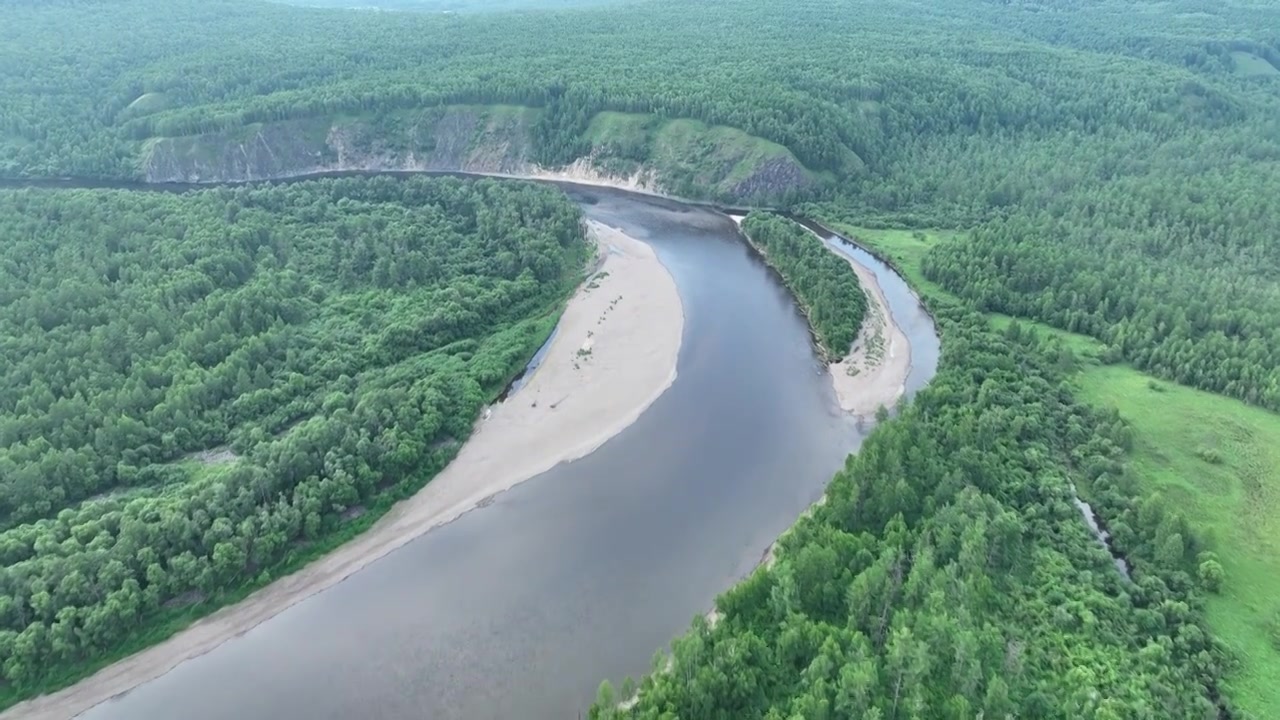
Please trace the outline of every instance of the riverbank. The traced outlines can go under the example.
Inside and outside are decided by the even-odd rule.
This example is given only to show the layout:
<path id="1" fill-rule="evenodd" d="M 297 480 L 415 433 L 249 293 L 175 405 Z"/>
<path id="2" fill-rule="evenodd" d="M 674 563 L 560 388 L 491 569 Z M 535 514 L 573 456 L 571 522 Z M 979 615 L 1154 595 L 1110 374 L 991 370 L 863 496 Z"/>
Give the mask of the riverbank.
<path id="1" fill-rule="evenodd" d="M 628 175 L 609 174 L 592 164 L 590 158 L 581 158 L 567 165 L 552 169 L 534 165 L 515 173 L 464 171 L 440 174 L 514 180 L 543 182 L 559 185 L 573 185 L 623 191 L 627 193 L 699 207 L 709 208 L 721 213 L 746 212 L 748 208 L 730 205 L 709 200 L 684 197 L 667 192 L 657 180 L 656 173 L 652 168 L 641 168 Z M 750 206 L 756 209 L 768 209 L 762 207 Z"/>
<path id="2" fill-rule="evenodd" d="M 313 564 L 258 591 L 239 604 L 222 609 L 166 641 L 112 665 L 69 688 L 16 705 L 0 715 L 1 720 L 63 720 L 162 675 L 184 661 L 210 651 L 303 600 L 334 585 L 424 533 L 490 501 L 496 495 L 559 464 L 588 454 L 632 423 L 674 382 L 684 323 L 683 308 L 673 279 L 648 245 L 594 221 L 588 225 L 603 257 L 599 270 L 583 284 L 567 306 L 546 356 L 525 385 L 504 402 L 489 409 L 455 460 L 418 494 L 396 506 L 367 532 Z"/>
<path id="3" fill-rule="evenodd" d="M 872 270 L 827 244 L 817 233 L 812 233 L 832 252 L 848 262 L 855 273 L 867 299 L 867 310 L 862 326 L 849 352 L 841 359 L 828 365 L 828 372 L 841 409 L 859 418 L 872 418 L 881 407 L 890 408 L 905 394 L 906 382 L 911 370 L 911 352 L 910 343 L 900 325 L 894 318 L 880 283 Z M 745 216 L 729 215 L 741 231 Z"/>
<path id="4" fill-rule="evenodd" d="M 900 325 L 894 320 L 883 291 L 875 274 L 867 267 L 833 249 L 847 260 L 857 275 L 867 297 L 867 312 L 861 329 L 849 354 L 841 360 L 828 366 L 840 405 L 845 411 L 860 417 L 873 416 L 880 407 L 891 408 L 905 394 L 906 381 L 911 369 L 911 351 L 910 344 Z"/>

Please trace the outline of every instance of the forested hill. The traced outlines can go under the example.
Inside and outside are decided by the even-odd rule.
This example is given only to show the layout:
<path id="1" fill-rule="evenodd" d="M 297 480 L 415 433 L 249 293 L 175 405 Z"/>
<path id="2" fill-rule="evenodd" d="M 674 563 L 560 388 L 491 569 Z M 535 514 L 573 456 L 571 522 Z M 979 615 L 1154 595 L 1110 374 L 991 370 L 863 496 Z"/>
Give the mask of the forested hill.
<path id="1" fill-rule="evenodd" d="M 1008 4 L 973 0 L 941 4 L 838 2 L 652 2 L 582 11 L 464 16 L 327 11 L 240 0 L 178 0 L 157 13 L 156 0 L 122 0 L 109 6 L 65 0 L 43 3 L 22 0 L 0 7 L 0 21 L 22 41 L 0 48 L 7 72 L 0 89 L 8 101 L 0 111 L 0 166 L 6 174 L 138 176 L 145 140 L 216 133 L 254 137 L 262 123 L 317 118 L 336 119 L 462 104 L 502 104 L 536 109 L 531 158 L 543 164 L 563 164 L 587 152 L 653 160 L 644 134 L 613 145 L 593 146 L 587 127 L 601 111 L 631 112 L 736 129 L 787 149 L 812 173 L 829 173 L 856 202 L 884 211 L 924 210 L 955 222 L 970 222 L 1022 202 L 1060 198 L 1064 190 L 1115 176 L 1165 174 L 1166 167 L 1130 168 L 1124 158 L 1148 156 L 1152 142 L 1208 143 L 1223 169 L 1251 160 L 1241 140 L 1256 137 L 1274 122 L 1274 79 L 1258 73 L 1277 58 L 1267 12 L 1186 1 L 1160 12 L 1129 12 L 1130 2 Z M 719 162 L 713 147 L 703 147 L 702 164 Z M 1274 183 L 1259 173 L 1259 192 Z M 1038 172 L 1052 155 L 1054 171 Z M 1104 22 L 1124 12 L 1126 23 Z M 326 126 L 307 126 L 324 137 Z"/>
<path id="2" fill-rule="evenodd" d="M 379 177 L 183 194 L 40 190 L 0 191 L 0 462 L 0 702 L 73 678 L 98 662 L 181 626 L 196 602 L 202 615 L 356 533 L 394 500 L 414 492 L 453 457 L 485 402 L 491 401 L 548 336 L 561 303 L 580 276 L 587 253 L 577 209 L 558 191 L 529 185 Z"/>

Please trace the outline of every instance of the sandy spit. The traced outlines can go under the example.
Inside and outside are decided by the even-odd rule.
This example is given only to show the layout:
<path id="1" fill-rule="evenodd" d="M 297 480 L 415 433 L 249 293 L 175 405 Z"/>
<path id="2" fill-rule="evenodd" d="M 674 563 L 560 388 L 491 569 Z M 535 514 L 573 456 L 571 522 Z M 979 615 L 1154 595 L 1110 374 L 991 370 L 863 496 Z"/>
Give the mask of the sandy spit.
<path id="1" fill-rule="evenodd" d="M 891 409 L 903 394 L 911 366 L 909 340 L 893 317 L 877 278 L 871 269 L 828 246 L 829 250 L 848 262 L 856 274 L 867 300 L 867 313 L 850 352 L 839 361 L 828 365 L 828 371 L 841 408 L 847 413 L 862 418 L 872 418 L 880 407 Z M 746 216 L 730 215 L 740 228 Z"/>
<path id="2" fill-rule="evenodd" d="M 21 703 L 0 714 L 0 720 L 64 720 L 164 674 L 186 660 L 208 652 L 301 601 L 337 583 L 431 529 L 455 519 L 498 494 L 565 461 L 585 456 L 632 423 L 674 382 L 684 322 L 682 305 L 673 279 L 649 246 L 598 222 L 587 223 L 603 257 L 603 264 L 568 303 L 553 341 L 541 365 L 518 392 L 486 412 L 455 460 L 420 492 L 397 505 L 365 533 L 316 562 L 203 619 L 168 640 L 114 664 L 64 690 Z"/>
<path id="3" fill-rule="evenodd" d="M 847 412 L 860 417 L 872 417 L 881 406 L 891 409 L 903 394 L 911 366 L 911 357 L 909 341 L 899 325 L 895 322 L 877 278 L 870 269 L 843 254 L 857 274 L 868 300 L 866 317 L 850 352 L 846 357 L 828 367 L 840 405 Z"/>

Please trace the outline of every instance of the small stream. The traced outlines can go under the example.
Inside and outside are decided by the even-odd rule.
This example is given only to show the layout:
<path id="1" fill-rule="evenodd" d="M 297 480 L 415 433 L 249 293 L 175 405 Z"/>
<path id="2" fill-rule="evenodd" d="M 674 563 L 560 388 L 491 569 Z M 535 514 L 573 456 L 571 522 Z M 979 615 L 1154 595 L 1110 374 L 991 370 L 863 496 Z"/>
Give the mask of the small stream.
<path id="1" fill-rule="evenodd" d="M 1128 580 L 1132 581 L 1130 569 L 1126 559 L 1112 547 L 1110 533 L 1101 526 L 1091 505 L 1080 498 L 1075 484 L 1071 483 L 1072 501 L 1081 512 L 1088 526 L 1096 538 L 1110 554 L 1119 572 Z"/>
<path id="2" fill-rule="evenodd" d="M 871 270 L 876 278 L 894 321 L 902 330 L 909 340 L 910 364 L 911 369 L 906 383 L 906 396 L 910 397 L 932 379 L 939 362 L 941 346 L 934 321 L 919 297 L 903 277 L 886 262 L 855 242 L 809 219 L 792 216 L 793 220 L 799 222 L 817 234 L 835 252 Z M 923 374 L 918 369 L 926 369 Z"/>
<path id="3" fill-rule="evenodd" d="M 1089 529 L 1111 556 L 1117 569 L 1126 580 L 1132 580 L 1131 571 L 1127 559 L 1112 546 L 1110 534 L 1100 523 L 1092 507 L 1080 497 L 1073 482 L 1071 488 L 1073 502 L 1081 512 Z M 818 233 L 834 250 L 851 258 L 864 266 L 873 267 L 886 265 L 881 260 L 856 243 L 829 229 L 813 221 L 801 218 L 793 218 Z M 902 293 L 904 287 L 911 297 L 915 298 L 914 292 L 898 277 L 899 282 L 882 283 L 882 289 L 893 306 L 905 305 L 905 299 L 901 297 L 889 298 L 890 293 Z M 913 362 L 918 348 L 912 343 Z M 895 319 L 903 320 L 895 311 Z M 936 355 L 931 361 L 936 364 Z M 882 274 L 877 272 L 878 278 Z"/>

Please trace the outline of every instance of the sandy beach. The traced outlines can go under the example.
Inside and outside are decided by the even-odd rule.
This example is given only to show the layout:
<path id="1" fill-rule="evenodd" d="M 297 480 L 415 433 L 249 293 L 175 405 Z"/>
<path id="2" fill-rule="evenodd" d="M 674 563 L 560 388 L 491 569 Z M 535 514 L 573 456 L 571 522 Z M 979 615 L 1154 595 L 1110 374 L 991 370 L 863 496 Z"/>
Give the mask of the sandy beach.
<path id="1" fill-rule="evenodd" d="M 905 391 L 905 385 L 911 366 L 909 342 L 899 325 L 893 319 L 879 282 L 872 271 L 847 256 L 841 255 L 852 266 L 867 297 L 867 313 L 850 353 L 844 358 L 828 367 L 840 405 L 845 411 L 860 417 L 872 417 L 881 406 L 891 410 Z"/>
<path id="2" fill-rule="evenodd" d="M 203 619 L 168 640 L 121 661 L 62 691 L 21 703 L 0 714 L 0 720 L 63 720 L 160 676 L 186 660 L 208 652 L 314 594 L 332 586 L 422 534 L 484 504 L 494 496 L 565 461 L 585 456 L 635 421 L 674 381 L 683 328 L 683 308 L 673 279 L 649 246 L 607 226 L 587 223 L 604 261 L 568 303 L 548 352 L 526 384 L 504 402 L 487 410 L 455 460 L 420 492 L 397 505 L 364 534 L 320 560 Z"/>
<path id="3" fill-rule="evenodd" d="M 650 246 L 597 222 L 587 223 L 603 262 L 569 302 L 544 360 L 520 390 L 485 412 L 455 461 L 413 497 L 397 505 L 364 534 L 320 560 L 199 621 L 168 640 L 114 664 L 64 690 L 21 703 L 0 714 L 0 720 L 64 720 L 164 674 L 186 660 L 208 652 L 313 595 L 332 586 L 426 532 L 489 502 L 494 496 L 565 461 L 585 456 L 631 424 L 674 382 L 683 328 L 683 308 L 673 280 Z M 827 367 L 841 408 L 851 414 L 870 418 L 880 406 L 891 407 L 902 396 L 910 366 L 910 343 L 893 320 L 875 274 L 843 254 L 857 274 L 868 300 L 868 315 L 848 356 Z M 605 177 L 584 161 L 556 171 L 537 169 L 518 175 L 486 175 L 531 180 L 566 181 L 661 196 L 661 190 L 643 172 L 629 178 Z"/>

